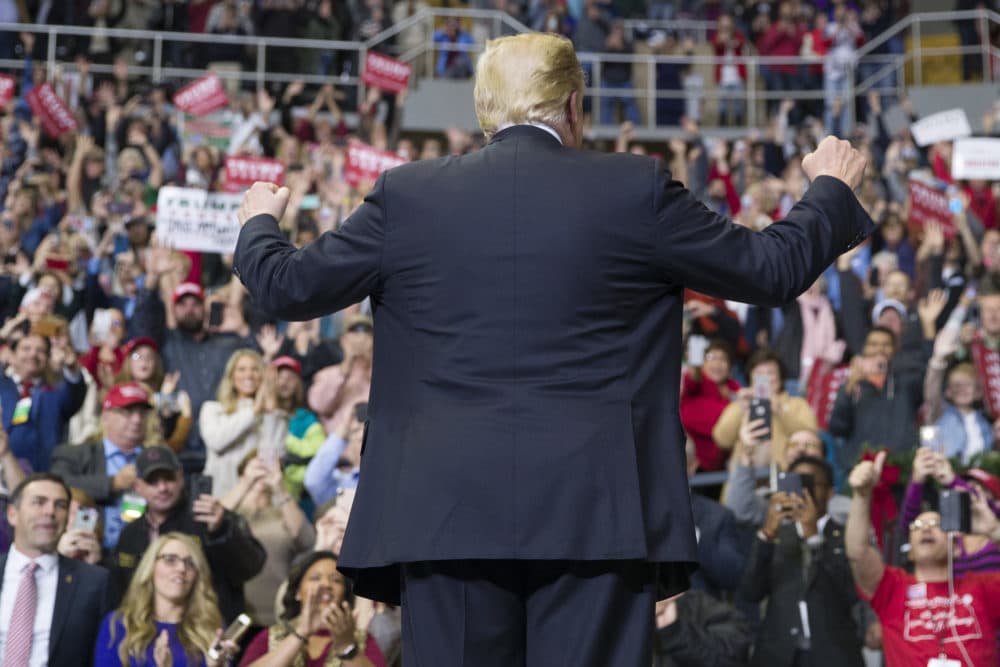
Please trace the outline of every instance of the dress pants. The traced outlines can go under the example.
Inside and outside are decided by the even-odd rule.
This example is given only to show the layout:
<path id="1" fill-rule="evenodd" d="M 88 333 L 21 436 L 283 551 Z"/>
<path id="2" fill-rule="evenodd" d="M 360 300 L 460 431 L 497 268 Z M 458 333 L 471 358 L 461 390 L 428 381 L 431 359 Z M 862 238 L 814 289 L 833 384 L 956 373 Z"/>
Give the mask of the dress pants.
<path id="1" fill-rule="evenodd" d="M 650 666 L 654 620 L 656 565 L 637 561 L 576 561 L 460 560 L 405 563 L 402 567 L 402 656 L 405 667 L 646 667 Z"/>

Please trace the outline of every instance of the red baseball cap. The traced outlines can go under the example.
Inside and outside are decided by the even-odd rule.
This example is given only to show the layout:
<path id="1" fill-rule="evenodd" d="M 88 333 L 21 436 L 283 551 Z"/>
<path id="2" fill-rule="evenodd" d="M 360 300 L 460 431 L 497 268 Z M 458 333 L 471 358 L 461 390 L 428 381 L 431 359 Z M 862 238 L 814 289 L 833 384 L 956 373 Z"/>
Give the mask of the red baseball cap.
<path id="1" fill-rule="evenodd" d="M 172 302 L 175 304 L 181 299 L 186 296 L 196 296 L 200 301 L 204 301 L 205 297 L 204 291 L 200 285 L 190 282 L 185 282 L 177 286 L 174 290 L 172 296 Z"/>
<path id="2" fill-rule="evenodd" d="M 975 468 L 967 470 L 959 475 L 964 479 L 977 482 L 993 494 L 994 498 L 1000 501 L 1000 480 L 995 476 L 981 469 Z"/>
<path id="3" fill-rule="evenodd" d="M 150 398 L 149 393 L 139 384 L 135 382 L 116 384 L 110 389 L 103 402 L 103 409 L 108 409 L 123 408 L 139 404 L 151 407 Z"/>
<path id="4" fill-rule="evenodd" d="M 158 353 L 160 351 L 156 342 L 153 338 L 146 336 L 139 336 L 127 342 L 124 348 L 124 353 L 126 357 L 130 355 L 137 348 L 141 346 L 146 346 L 151 348 Z"/>
<path id="5" fill-rule="evenodd" d="M 302 369 L 300 362 L 288 355 L 282 355 L 273 360 L 271 365 L 276 369 L 287 368 L 293 370 L 296 374 L 301 376 Z"/>

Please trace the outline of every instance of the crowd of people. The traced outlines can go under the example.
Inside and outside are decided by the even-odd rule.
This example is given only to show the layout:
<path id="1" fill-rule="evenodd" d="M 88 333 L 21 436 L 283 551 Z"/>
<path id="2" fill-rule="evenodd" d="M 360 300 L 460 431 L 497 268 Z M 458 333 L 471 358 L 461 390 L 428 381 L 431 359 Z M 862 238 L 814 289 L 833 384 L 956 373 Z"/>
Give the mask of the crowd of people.
<path id="1" fill-rule="evenodd" d="M 138 78 L 115 52 L 130 45 L 78 39 L 62 57 L 76 66 L 50 75 L 34 56 L 45 51 L 41 37 L 4 34 L 0 46 L 26 59 L 15 94 L 0 116 L 0 406 L 0 478 L 8 507 L 0 533 L 0 662 L 75 666 L 87 654 L 98 664 L 225 664 L 229 656 L 246 665 L 399 665 L 400 610 L 358 599 L 335 567 L 360 470 L 372 369 L 373 321 L 369 302 L 308 322 L 279 322 L 257 309 L 231 271 L 231 256 L 175 249 L 156 234 L 156 193 L 167 184 L 222 192 L 226 156 L 261 156 L 282 161 L 292 200 L 281 228 L 299 247 L 339 227 L 372 186 L 344 178 L 346 142 L 355 138 L 414 161 L 480 150 L 483 137 L 457 129 L 431 136 L 404 132 L 405 94 L 359 99 L 358 125 L 348 125 L 339 89 L 293 84 L 235 95 L 219 116 L 229 128 L 221 143 L 186 131 L 170 98 L 176 87 Z M 917 146 L 906 125 L 890 124 L 880 95 L 868 96 L 853 129 L 840 120 L 835 73 L 849 51 L 892 14 L 878 3 L 817 5 L 812 34 L 802 24 L 814 5 L 785 1 L 765 20 L 753 2 L 718 19 L 719 85 L 736 92 L 746 73 L 726 60 L 752 43 L 781 51 L 794 33 L 817 48 L 831 34 L 823 72 L 773 71 L 764 76 L 776 92 L 805 87 L 833 92 L 824 107 L 780 99 L 765 130 L 731 141 L 706 136 L 695 118 L 678 113 L 683 135 L 666 142 L 637 142 L 627 103 L 617 142 L 592 148 L 658 155 L 707 208 L 761 232 L 792 209 L 807 187 L 800 159 L 829 132 L 848 137 L 869 160 L 859 199 L 879 227 L 872 239 L 839 259 L 807 292 L 782 308 L 748 306 L 689 291 L 685 295 L 686 357 L 679 408 L 687 437 L 701 565 L 693 590 L 656 606 L 656 665 L 861 665 L 864 649 L 883 650 L 890 665 L 923 664 L 942 653 L 967 665 L 996 664 L 1000 619 L 987 601 L 1000 577 L 995 513 L 1000 499 L 1000 242 L 998 182 L 951 179 L 952 142 Z M 364 38 L 423 5 L 419 2 L 309 5 L 311 23 L 292 18 L 302 1 L 91 4 L 87 15 L 61 15 L 75 3 L 47 3 L 47 22 L 113 26 L 143 10 L 164 29 Z M 647 8 L 585 0 L 576 22 L 561 2 L 524 7 L 540 29 L 569 30 L 580 50 L 628 40 L 606 13 L 631 18 Z M 947 590 L 949 544 L 937 510 L 941 490 L 971 493 L 976 519 L 954 546 L 955 594 Z M 54 138 L 26 102 L 29 91 L 50 82 L 75 115 L 79 129 Z M 924 173 L 953 203 L 948 220 L 917 224 L 908 184 L 914 172 Z M 438 72 L 470 74 L 475 62 L 441 53 Z M 244 612 L 252 625 L 236 642 L 221 633 Z M 629 73 L 604 68 L 614 87 L 627 87 Z M 732 124 L 742 124 L 745 112 L 735 102 L 726 110 Z M 108 77 L 89 71 L 102 58 L 116 66 Z M 708 486 L 703 473 L 722 473 L 726 482 Z M 674 3 L 648 7 L 663 15 Z"/>

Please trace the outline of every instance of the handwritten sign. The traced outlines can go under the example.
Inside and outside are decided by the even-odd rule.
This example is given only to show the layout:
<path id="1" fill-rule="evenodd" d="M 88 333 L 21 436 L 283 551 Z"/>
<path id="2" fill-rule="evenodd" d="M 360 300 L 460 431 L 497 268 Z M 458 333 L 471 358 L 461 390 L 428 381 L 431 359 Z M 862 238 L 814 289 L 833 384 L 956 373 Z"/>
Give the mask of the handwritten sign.
<path id="1" fill-rule="evenodd" d="M 920 146 L 926 146 L 941 141 L 946 141 L 971 136 L 972 132 L 967 116 L 963 108 L 952 109 L 927 116 L 914 123 L 910 127 L 910 131 L 915 142 Z"/>
<path id="2" fill-rule="evenodd" d="M 960 138 L 955 141 L 953 148 L 951 171 L 952 179 L 980 179 L 991 180 L 1000 179 L 1000 139 L 994 138 Z"/>
<path id="3" fill-rule="evenodd" d="M 210 192 L 199 189 L 168 186 L 160 188 L 158 195 L 156 219 L 157 235 L 168 246 L 183 250 L 229 254 L 234 251 L 240 228 L 236 215 L 242 199 L 240 195 L 235 194 Z"/>

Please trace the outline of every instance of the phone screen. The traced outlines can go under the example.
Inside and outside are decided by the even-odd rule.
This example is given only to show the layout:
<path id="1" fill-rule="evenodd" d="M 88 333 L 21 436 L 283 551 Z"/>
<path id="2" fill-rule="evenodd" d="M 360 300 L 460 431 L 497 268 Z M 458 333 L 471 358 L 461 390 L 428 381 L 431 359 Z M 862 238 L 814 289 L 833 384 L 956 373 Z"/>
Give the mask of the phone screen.
<path id="1" fill-rule="evenodd" d="M 220 302 L 215 302 L 210 305 L 209 326 L 213 326 L 216 327 L 221 325 L 223 320 L 224 304 Z"/>

